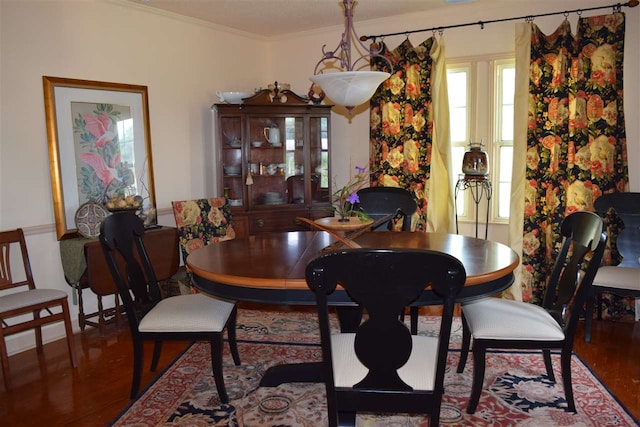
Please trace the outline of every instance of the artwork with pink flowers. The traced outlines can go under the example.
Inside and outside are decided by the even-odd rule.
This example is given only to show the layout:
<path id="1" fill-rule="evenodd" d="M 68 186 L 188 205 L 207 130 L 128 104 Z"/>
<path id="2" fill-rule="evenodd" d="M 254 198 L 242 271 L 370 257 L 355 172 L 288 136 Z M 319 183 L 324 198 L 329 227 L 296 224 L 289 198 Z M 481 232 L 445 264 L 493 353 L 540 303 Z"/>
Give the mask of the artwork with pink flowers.
<path id="1" fill-rule="evenodd" d="M 57 236 L 59 240 L 77 236 L 76 214 L 85 203 L 97 204 L 112 212 L 124 210 L 134 212 L 149 226 L 157 224 L 149 118 L 148 91 L 147 86 L 43 76 L 45 112 L 50 160 L 52 193 Z"/>
<path id="2" fill-rule="evenodd" d="M 95 104 L 80 102 L 74 102 L 70 105 L 72 110 L 76 161 L 76 170 L 79 200 L 81 204 L 87 202 L 94 202 L 105 204 L 110 198 L 120 196 L 137 195 L 136 181 L 133 168 L 135 164 L 132 129 L 132 119 L 129 106 L 109 104 Z"/>

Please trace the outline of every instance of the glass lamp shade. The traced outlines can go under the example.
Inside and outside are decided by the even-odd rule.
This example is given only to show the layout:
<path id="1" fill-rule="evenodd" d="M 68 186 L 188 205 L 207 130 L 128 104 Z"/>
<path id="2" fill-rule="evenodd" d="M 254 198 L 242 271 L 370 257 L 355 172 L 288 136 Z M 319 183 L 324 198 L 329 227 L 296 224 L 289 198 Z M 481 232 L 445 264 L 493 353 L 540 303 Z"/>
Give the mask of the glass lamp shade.
<path id="1" fill-rule="evenodd" d="M 323 74 L 317 74 L 310 77 L 311 81 L 319 86 L 332 101 L 338 105 L 344 106 L 348 108 L 352 108 L 365 102 L 371 98 L 380 84 L 390 76 L 389 73 L 377 71 L 346 71 Z"/>

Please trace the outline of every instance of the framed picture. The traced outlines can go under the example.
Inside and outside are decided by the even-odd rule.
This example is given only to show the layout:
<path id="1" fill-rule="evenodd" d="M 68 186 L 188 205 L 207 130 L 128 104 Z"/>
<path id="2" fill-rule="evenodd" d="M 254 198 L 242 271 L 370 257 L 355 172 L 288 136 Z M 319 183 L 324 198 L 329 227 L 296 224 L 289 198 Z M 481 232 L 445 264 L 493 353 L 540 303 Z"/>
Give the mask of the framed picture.
<path id="1" fill-rule="evenodd" d="M 110 210 L 129 209 L 134 211 L 145 220 L 145 225 L 156 224 L 156 210 L 152 160 L 147 87 L 143 86 L 82 80 L 43 76 L 44 97 L 56 231 L 58 240 L 77 236 L 75 216 L 80 206 L 90 203 L 99 204 Z"/>

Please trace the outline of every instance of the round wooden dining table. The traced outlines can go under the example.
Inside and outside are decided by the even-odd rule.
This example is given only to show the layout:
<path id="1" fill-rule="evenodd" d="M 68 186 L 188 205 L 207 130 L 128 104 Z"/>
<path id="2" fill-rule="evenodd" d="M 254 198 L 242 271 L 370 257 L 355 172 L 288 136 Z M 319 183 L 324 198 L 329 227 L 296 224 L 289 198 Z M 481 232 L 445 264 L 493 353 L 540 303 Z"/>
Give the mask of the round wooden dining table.
<path id="1" fill-rule="evenodd" d="M 274 304 L 299 305 L 312 305 L 316 303 L 314 295 L 305 282 L 305 269 L 308 263 L 325 249 L 337 241 L 328 234 L 320 231 L 272 233 L 235 239 L 206 246 L 188 255 L 187 265 L 194 275 L 195 286 L 202 291 L 216 296 L 235 300 Z M 499 243 L 456 234 L 413 232 L 368 232 L 354 240 L 364 248 L 410 248 L 436 250 L 449 254 L 459 259 L 465 267 L 467 280 L 457 299 L 462 302 L 501 292 L 513 284 L 513 271 L 519 263 L 518 255 L 509 246 Z M 345 292 L 336 290 L 329 298 L 330 303 L 337 306 L 354 304 Z M 430 305 L 439 303 L 439 298 L 427 288 L 413 305 Z"/>
<path id="2" fill-rule="evenodd" d="M 191 253 L 187 258 L 187 265 L 193 274 L 195 285 L 202 292 L 229 299 L 272 304 L 303 305 L 316 305 L 315 294 L 306 286 L 305 269 L 309 261 L 337 242 L 335 238 L 322 231 L 263 234 L 211 244 Z M 517 254 L 508 246 L 494 242 L 455 234 L 412 232 L 367 232 L 354 240 L 363 248 L 411 248 L 435 250 L 447 253 L 459 259 L 464 265 L 467 275 L 465 285 L 456 300 L 465 301 L 498 293 L 513 284 L 513 272 L 519 261 Z M 274 387 L 282 383 L 299 382 L 323 382 L 321 364 L 316 362 L 277 364 L 268 369 L 259 385 L 263 387 Z M 336 306 L 342 332 L 354 331 L 359 323 L 362 313 L 345 292 L 337 289 L 329 297 L 329 302 Z M 439 304 L 440 298 L 427 287 L 413 306 Z"/>

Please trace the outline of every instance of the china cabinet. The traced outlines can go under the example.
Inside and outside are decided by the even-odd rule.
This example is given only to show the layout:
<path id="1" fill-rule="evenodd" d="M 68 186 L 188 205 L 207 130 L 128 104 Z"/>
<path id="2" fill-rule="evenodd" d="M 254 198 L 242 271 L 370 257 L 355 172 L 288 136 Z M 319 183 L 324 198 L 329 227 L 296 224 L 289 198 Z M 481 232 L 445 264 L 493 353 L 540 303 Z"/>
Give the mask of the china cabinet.
<path id="1" fill-rule="evenodd" d="M 330 105 L 312 105 L 308 99 L 287 90 L 279 91 L 266 89 L 256 93 L 239 104 L 218 103 L 213 105 L 217 188 L 219 194 L 227 197 L 232 208 L 233 221 L 238 237 L 266 232 L 304 230 L 306 226 L 298 221 L 296 217 L 315 219 L 331 215 L 330 204 L 331 185 L 330 164 Z"/>

